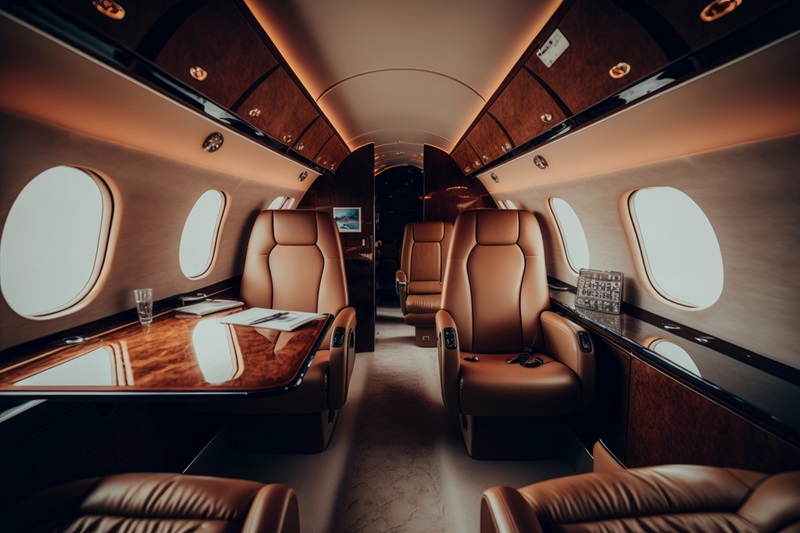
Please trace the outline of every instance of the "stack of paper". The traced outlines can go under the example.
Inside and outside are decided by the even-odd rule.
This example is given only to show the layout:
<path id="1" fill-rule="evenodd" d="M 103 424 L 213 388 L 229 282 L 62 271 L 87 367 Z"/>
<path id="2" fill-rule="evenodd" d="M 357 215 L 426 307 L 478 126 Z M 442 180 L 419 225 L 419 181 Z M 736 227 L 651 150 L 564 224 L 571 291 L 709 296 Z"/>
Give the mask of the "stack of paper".
<path id="1" fill-rule="evenodd" d="M 196 304 L 175 308 L 175 312 L 180 315 L 203 316 L 221 311 L 243 306 L 243 302 L 231 300 L 207 300 Z"/>
<path id="2" fill-rule="evenodd" d="M 220 318 L 218 322 L 236 325 L 250 326 L 260 328 L 264 328 L 282 331 L 292 331 L 304 324 L 313 320 L 321 318 L 325 318 L 326 314 L 319 314 L 295 311 L 286 311 L 262 308 L 251 308 L 244 311 Z"/>

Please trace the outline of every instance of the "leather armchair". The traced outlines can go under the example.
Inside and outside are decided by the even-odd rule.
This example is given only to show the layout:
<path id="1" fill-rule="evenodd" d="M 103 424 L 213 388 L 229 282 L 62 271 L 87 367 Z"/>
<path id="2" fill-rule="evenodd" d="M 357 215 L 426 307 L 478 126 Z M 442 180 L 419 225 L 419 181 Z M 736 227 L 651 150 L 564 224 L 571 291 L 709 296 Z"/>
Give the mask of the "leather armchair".
<path id="1" fill-rule="evenodd" d="M 49 489 L 26 499 L 0 518 L 0 530 L 9 533 L 27 533 L 53 531 L 193 531 L 199 530 L 262 533 L 297 533 L 299 529 L 299 514 L 296 494 L 290 487 L 280 484 L 263 485 L 259 483 L 244 480 L 160 473 L 115 474 L 114 475 L 77 481 Z"/>
<path id="2" fill-rule="evenodd" d="M 769 475 L 736 469 L 691 465 L 667 465 L 610 472 L 598 472 L 549 480 L 524 487 L 518 490 L 508 487 L 493 487 L 483 492 L 481 504 L 481 533 L 493 533 L 560 531 L 611 532 L 644 531 L 725 531 L 773 533 L 800 530 L 800 471 Z"/>
<path id="3" fill-rule="evenodd" d="M 546 456 L 554 450 L 559 432 L 558 416 L 572 414 L 588 408 L 594 392 L 595 366 L 593 347 L 589 334 L 578 325 L 550 311 L 541 234 L 535 216 L 527 211 L 464 211 L 457 219 L 444 279 L 442 308 L 435 317 L 443 404 L 449 411 L 460 416 L 463 436 L 469 453 L 476 457 L 527 457 Z"/>
<path id="4" fill-rule="evenodd" d="M 240 446 L 262 450 L 306 452 L 320 451 L 327 446 L 337 418 L 338 411 L 346 402 L 355 359 L 355 339 L 356 317 L 355 309 L 348 305 L 348 295 L 341 244 L 335 222 L 329 213 L 311 210 L 267 210 L 259 214 L 253 226 L 247 248 L 240 297 L 248 306 L 333 314 L 333 322 L 299 387 L 290 392 L 277 396 L 222 403 L 206 407 L 211 410 L 244 414 L 275 414 L 257 421 L 250 416 L 231 419 Z M 333 333 L 338 327 L 343 331 L 344 344 L 333 344 Z"/>
<path id="5" fill-rule="evenodd" d="M 401 253 L 401 262 L 395 276 L 396 288 L 400 298 L 400 306 L 406 323 L 415 326 L 415 339 L 418 346 L 436 346 L 434 327 L 435 315 L 440 306 L 443 272 L 452 234 L 452 223 L 435 221 L 411 223 L 406 225 Z"/>

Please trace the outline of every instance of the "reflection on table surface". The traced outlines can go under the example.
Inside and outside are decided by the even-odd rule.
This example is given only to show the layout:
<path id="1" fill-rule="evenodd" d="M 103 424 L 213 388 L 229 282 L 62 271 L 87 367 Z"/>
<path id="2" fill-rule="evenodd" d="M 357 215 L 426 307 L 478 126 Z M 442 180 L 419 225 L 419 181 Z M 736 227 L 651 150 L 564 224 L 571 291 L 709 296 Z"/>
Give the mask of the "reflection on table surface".
<path id="1" fill-rule="evenodd" d="M 233 310 L 198 319 L 169 316 L 160 317 L 148 326 L 133 325 L 92 339 L 80 345 L 66 346 L 19 361 L 0 369 L 0 395 L 37 391 L 44 393 L 117 392 L 274 392 L 286 390 L 298 384 L 309 364 L 317 343 L 326 331 L 329 319 L 317 319 L 289 332 L 220 323 L 217 319 L 240 310 Z"/>

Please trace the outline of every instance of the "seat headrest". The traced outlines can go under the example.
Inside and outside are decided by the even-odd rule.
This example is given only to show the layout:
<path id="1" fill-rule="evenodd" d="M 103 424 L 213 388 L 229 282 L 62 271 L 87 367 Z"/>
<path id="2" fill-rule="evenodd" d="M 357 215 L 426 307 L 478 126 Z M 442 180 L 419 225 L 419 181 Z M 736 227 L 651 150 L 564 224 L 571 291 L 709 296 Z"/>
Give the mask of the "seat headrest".
<path id="1" fill-rule="evenodd" d="M 479 245 L 504 245 L 518 243 L 520 232 L 520 227 L 519 212 L 514 210 L 474 210 L 476 218 L 476 240 Z"/>
<path id="2" fill-rule="evenodd" d="M 317 215 L 315 211 L 311 210 L 283 210 L 279 211 L 273 211 L 273 223 L 275 242 L 280 245 L 311 245 L 316 244 L 318 239 L 317 230 Z"/>
<path id="3" fill-rule="evenodd" d="M 445 231 L 443 222 L 419 222 L 413 224 L 413 237 L 415 242 L 439 242 L 443 240 Z"/>

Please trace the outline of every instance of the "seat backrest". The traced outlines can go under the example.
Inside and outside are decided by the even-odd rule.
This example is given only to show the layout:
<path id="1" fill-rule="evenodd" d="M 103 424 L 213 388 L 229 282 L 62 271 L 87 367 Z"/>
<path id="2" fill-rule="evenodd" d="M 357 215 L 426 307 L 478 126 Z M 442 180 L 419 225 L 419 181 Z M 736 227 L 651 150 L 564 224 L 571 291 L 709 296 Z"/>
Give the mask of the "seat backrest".
<path id="1" fill-rule="evenodd" d="M 484 353 L 506 353 L 517 352 L 530 345 L 542 348 L 539 314 L 550 305 L 541 232 L 535 216 L 531 212 L 512 210 L 476 210 L 461 212 L 455 223 L 451 247 L 445 270 L 441 307 L 451 314 L 456 324 L 461 351 Z"/>
<path id="2" fill-rule="evenodd" d="M 349 304 L 341 244 L 335 222 L 329 213 L 311 210 L 266 210 L 259 214 L 254 224 L 248 243 L 240 294 L 242 301 L 249 306 L 335 314 Z"/>
<path id="3" fill-rule="evenodd" d="M 400 269 L 406 273 L 408 280 L 408 293 L 413 294 L 424 294 L 440 293 L 443 276 L 444 267 L 452 235 L 453 225 L 449 222 L 434 221 L 410 223 L 405 228 L 402 248 Z"/>

